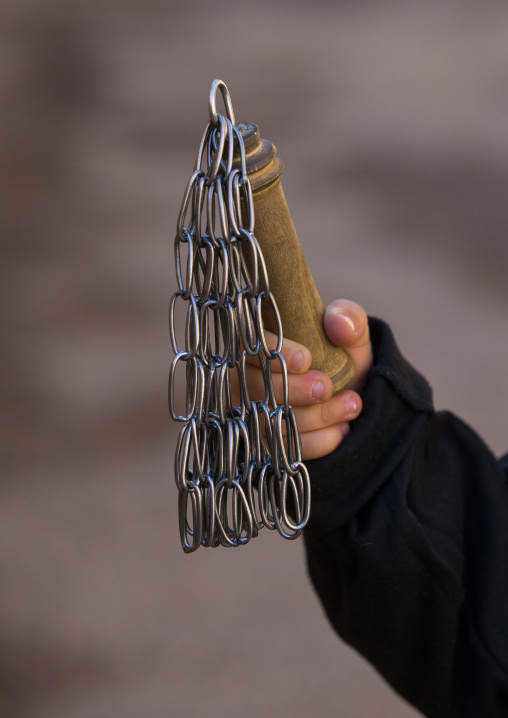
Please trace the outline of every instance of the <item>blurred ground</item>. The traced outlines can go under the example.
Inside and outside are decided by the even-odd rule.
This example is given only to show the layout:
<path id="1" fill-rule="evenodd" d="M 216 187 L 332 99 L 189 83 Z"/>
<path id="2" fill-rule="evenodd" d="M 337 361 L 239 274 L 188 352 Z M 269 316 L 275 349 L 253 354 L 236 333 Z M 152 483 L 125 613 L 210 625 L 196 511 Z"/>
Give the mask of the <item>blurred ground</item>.
<path id="1" fill-rule="evenodd" d="M 324 301 L 348 296 L 391 323 L 404 352 L 434 385 L 437 406 L 451 408 L 474 426 L 498 453 L 506 450 L 508 211 L 508 7 L 493 0 L 406 2 L 213 2 L 38 2 L 5 0 L 0 25 L 0 201 L 2 229 L 1 305 L 3 343 L 0 378 L 3 427 L 0 493 L 0 715 L 10 718 L 151 718 L 241 715 L 362 718 L 408 718 L 415 715 L 329 628 L 306 578 L 302 546 L 264 535 L 241 551 L 205 551 L 184 557 L 179 545 L 171 464 L 175 431 L 166 414 L 165 387 L 170 351 L 166 323 L 167 301 L 174 288 L 171 235 L 206 115 L 209 85 L 216 76 L 227 81 L 238 118 L 256 121 L 285 161 L 284 188 L 304 248 Z"/>

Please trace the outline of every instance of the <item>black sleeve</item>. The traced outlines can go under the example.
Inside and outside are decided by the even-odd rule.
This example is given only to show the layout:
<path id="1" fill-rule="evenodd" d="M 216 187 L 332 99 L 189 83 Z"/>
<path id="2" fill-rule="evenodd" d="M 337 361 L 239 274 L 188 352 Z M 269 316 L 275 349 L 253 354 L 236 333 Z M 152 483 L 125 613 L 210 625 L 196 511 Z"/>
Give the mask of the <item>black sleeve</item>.
<path id="1" fill-rule="evenodd" d="M 344 443 L 332 454 L 308 463 L 313 491 L 311 518 L 305 533 L 309 573 L 330 621 L 342 638 L 369 660 L 397 692 L 429 718 L 508 718 L 508 455 L 500 464 L 470 427 L 448 412 L 433 412 L 431 392 L 425 380 L 401 357 L 388 326 L 371 318 L 370 323 L 375 359 L 363 396 L 364 408 Z"/>

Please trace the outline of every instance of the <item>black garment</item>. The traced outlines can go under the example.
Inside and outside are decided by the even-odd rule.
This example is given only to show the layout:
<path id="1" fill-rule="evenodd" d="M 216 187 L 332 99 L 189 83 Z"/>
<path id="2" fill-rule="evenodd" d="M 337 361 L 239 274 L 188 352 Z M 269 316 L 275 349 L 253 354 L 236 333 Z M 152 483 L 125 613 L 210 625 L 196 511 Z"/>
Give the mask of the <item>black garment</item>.
<path id="1" fill-rule="evenodd" d="M 308 463 L 312 483 L 313 509 L 305 534 L 309 572 L 330 621 L 340 636 L 373 664 L 397 692 L 430 718 L 508 718 L 508 455 L 500 464 L 470 427 L 448 412 L 434 413 L 429 385 L 400 355 L 388 326 L 378 320 L 369 320 L 375 359 L 363 396 L 363 410 L 343 445 L 330 455 Z"/>

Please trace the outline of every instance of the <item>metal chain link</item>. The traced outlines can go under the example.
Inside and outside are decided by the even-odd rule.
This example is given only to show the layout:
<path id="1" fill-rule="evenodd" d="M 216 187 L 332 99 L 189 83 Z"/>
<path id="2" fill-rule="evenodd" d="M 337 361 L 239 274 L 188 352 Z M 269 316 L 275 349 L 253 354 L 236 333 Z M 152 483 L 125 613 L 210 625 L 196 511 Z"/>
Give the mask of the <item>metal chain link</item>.
<path id="1" fill-rule="evenodd" d="M 243 137 L 235 124 L 231 99 L 225 83 L 215 79 L 210 92 L 209 119 L 203 133 L 194 169 L 186 188 L 178 218 L 174 249 L 178 290 L 172 296 L 169 309 L 169 329 L 174 356 L 169 371 L 169 410 L 174 421 L 182 423 L 175 454 L 175 479 L 179 494 L 179 523 L 183 551 L 191 552 L 202 546 L 237 546 L 247 543 L 264 526 L 290 540 L 299 537 L 310 514 L 310 478 L 301 457 L 301 442 L 293 410 L 289 403 L 287 369 L 281 352 L 283 337 L 279 313 L 273 296 L 263 255 L 254 235 L 254 208 L 252 190 L 247 173 Z M 264 400 L 251 400 L 246 375 L 246 356 L 256 357 L 264 380 Z M 270 349 L 265 336 L 262 311 L 265 304 L 271 308 L 278 328 L 276 348 Z M 283 403 L 277 404 L 272 377 L 272 362 L 278 362 L 282 377 Z M 177 311 L 184 314 L 184 346 L 177 341 L 175 315 Z M 176 407 L 177 387 L 181 381 L 185 369 L 186 395 L 184 407 Z M 217 112 L 215 96 L 220 89 L 226 109 L 226 117 Z M 232 405 L 231 381 L 238 383 L 240 406 Z"/>

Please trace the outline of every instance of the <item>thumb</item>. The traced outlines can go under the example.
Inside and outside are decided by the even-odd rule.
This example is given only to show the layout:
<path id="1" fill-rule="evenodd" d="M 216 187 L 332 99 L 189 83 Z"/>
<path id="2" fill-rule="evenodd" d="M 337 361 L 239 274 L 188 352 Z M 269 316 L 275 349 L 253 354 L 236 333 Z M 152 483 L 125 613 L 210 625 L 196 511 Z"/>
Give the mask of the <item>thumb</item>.
<path id="1" fill-rule="evenodd" d="M 329 339 L 336 345 L 341 347 L 349 354 L 355 365 L 355 375 L 348 387 L 358 391 L 362 388 L 367 374 L 372 364 L 372 350 L 367 316 L 365 310 L 358 304 L 350 300 L 340 299 L 333 302 L 326 307 L 324 318 L 324 329 Z"/>

